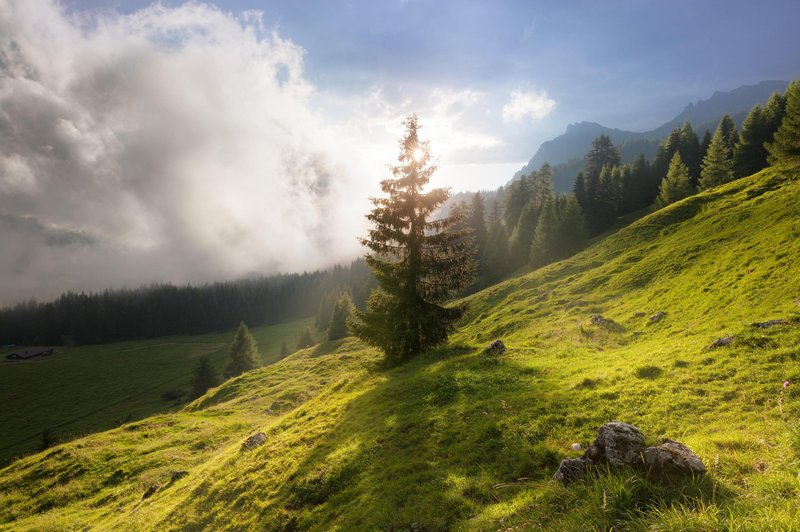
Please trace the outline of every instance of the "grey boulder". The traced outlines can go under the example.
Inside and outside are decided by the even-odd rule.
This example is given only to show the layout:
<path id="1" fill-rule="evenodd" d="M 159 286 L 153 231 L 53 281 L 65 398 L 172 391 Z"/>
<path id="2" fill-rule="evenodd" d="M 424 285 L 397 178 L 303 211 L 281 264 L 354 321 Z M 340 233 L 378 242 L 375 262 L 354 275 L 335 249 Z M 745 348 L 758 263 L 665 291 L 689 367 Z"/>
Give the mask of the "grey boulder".
<path id="1" fill-rule="evenodd" d="M 604 425 L 599 429 L 598 434 L 593 444 L 588 448 L 585 457 L 594 462 L 605 463 L 614 468 L 620 468 L 626 466 L 636 467 L 640 465 L 642 460 L 642 453 L 646 447 L 644 437 L 640 430 L 634 426 L 620 421 L 613 421 Z"/>
<path id="2" fill-rule="evenodd" d="M 701 459 L 684 444 L 670 439 L 662 439 L 659 445 L 647 448 L 643 453 L 643 468 L 648 477 L 660 480 L 675 480 L 696 477 L 706 474 L 707 470 Z"/>

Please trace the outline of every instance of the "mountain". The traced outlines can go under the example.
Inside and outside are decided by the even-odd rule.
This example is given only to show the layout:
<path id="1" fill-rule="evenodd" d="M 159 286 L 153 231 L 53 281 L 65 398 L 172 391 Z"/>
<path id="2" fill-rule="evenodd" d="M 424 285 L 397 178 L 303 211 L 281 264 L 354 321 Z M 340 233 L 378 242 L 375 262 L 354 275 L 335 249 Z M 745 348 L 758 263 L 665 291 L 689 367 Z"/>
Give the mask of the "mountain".
<path id="1" fill-rule="evenodd" d="M 186 530 L 487 530 L 506 529 L 587 530 L 788 530 L 796 528 L 800 442 L 800 353 L 800 261 L 800 168 L 772 168 L 680 201 L 600 238 L 573 258 L 507 279 L 467 298 L 468 310 L 451 342 L 392 370 L 381 367 L 379 353 L 351 338 L 319 345 L 225 382 L 177 412 L 158 415 L 51 447 L 0 470 L 0 528 L 19 530 L 83 529 Z M 599 473 L 568 487 L 549 481 L 561 460 L 581 454 L 571 449 L 575 442 L 585 448 L 602 424 L 616 419 L 637 425 L 652 443 L 659 437 L 678 439 L 696 452 L 708 467 L 709 476 L 675 484 L 653 482 L 629 472 Z M 500 337 L 509 348 L 503 355 L 487 354 L 482 348 Z M 731 334 L 731 345 L 711 350 L 711 341 Z M 768 329 L 749 324 L 774 319 L 785 320 Z M 647 318 L 664 311 L 661 322 Z"/>
<path id="2" fill-rule="evenodd" d="M 716 92 L 707 100 L 688 104 L 684 110 L 671 120 L 652 130 L 644 132 L 635 132 L 609 128 L 593 122 L 582 122 L 568 125 L 565 133 L 542 144 L 528 164 L 516 173 L 512 180 L 539 168 L 547 161 L 555 168 L 554 185 L 557 191 L 564 192 L 570 190 L 576 172 L 583 167 L 583 158 L 590 149 L 592 141 L 602 134 L 609 135 L 614 143 L 619 147 L 624 161 L 631 161 L 641 153 L 650 159 L 654 157 L 661 139 L 665 138 L 671 130 L 689 121 L 701 139 L 706 130 L 714 130 L 718 122 L 724 114 L 731 114 L 739 127 L 750 109 L 757 103 L 764 104 L 773 92 L 784 92 L 789 83 L 785 81 L 768 80 L 754 85 L 746 85 L 727 92 Z M 567 165 L 559 170 L 559 165 Z"/>

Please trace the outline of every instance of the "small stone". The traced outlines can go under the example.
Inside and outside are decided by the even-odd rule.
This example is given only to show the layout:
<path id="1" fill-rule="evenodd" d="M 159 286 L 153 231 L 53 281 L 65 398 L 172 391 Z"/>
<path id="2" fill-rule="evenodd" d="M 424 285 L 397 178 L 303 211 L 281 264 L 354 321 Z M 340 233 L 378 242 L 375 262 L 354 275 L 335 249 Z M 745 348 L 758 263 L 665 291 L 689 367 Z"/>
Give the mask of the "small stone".
<path id="1" fill-rule="evenodd" d="M 733 337 L 731 335 L 727 335 L 716 340 L 710 344 L 709 349 L 713 349 L 717 348 L 731 345 L 733 341 Z"/>
<path id="2" fill-rule="evenodd" d="M 155 484 L 150 486 L 142 496 L 142 500 L 148 499 L 149 498 L 153 495 L 160 489 L 161 485 L 159 484 Z"/>
<path id="3" fill-rule="evenodd" d="M 575 451 L 580 452 L 582 449 L 582 447 L 580 443 L 574 443 L 570 446 L 573 451 Z"/>
<path id="4" fill-rule="evenodd" d="M 652 323 L 657 323 L 663 320 L 666 316 L 666 312 L 660 311 L 659 311 L 652 315 L 649 319 L 649 323 L 654 324 Z"/>
<path id="5" fill-rule="evenodd" d="M 646 314 L 643 312 L 637 312 L 632 316 L 635 318 L 641 318 L 645 317 Z"/>
<path id="6" fill-rule="evenodd" d="M 660 480 L 677 480 L 704 475 L 707 471 L 702 461 L 698 456 L 682 443 L 668 439 L 662 439 L 659 445 L 646 448 L 642 454 L 644 470 L 649 477 Z"/>
<path id="7" fill-rule="evenodd" d="M 484 351 L 490 354 L 496 354 L 498 355 L 503 353 L 506 351 L 506 347 L 502 341 L 499 339 L 492 342 Z"/>
<path id="8" fill-rule="evenodd" d="M 242 444 L 242 450 L 250 450 L 262 445 L 266 442 L 267 438 L 263 432 L 259 432 L 247 438 Z"/>
<path id="9" fill-rule="evenodd" d="M 784 319 L 777 319 L 773 320 L 768 320 L 770 321 L 752 323 L 751 326 L 754 328 L 767 329 L 776 326 L 784 325 L 788 324 L 788 321 Z"/>
<path id="10" fill-rule="evenodd" d="M 185 477 L 189 474 L 188 471 L 182 470 L 179 470 L 175 471 L 171 471 L 171 475 L 170 482 L 171 483 L 175 482 Z"/>
<path id="11" fill-rule="evenodd" d="M 561 462 L 558 469 L 551 480 L 567 484 L 578 481 L 584 478 L 586 474 L 588 466 L 592 464 L 586 458 L 576 458 L 574 459 L 566 459 Z"/>

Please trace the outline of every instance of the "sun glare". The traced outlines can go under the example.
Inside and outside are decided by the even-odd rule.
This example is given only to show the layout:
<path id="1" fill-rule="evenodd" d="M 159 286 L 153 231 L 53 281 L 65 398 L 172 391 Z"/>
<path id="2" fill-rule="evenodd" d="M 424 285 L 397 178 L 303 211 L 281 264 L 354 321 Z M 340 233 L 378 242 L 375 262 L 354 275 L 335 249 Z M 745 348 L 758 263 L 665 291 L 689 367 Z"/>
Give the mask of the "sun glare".
<path id="1" fill-rule="evenodd" d="M 424 157 L 425 153 L 423 152 L 425 151 L 420 148 L 416 148 L 413 152 L 413 159 L 417 162 L 421 162 Z"/>

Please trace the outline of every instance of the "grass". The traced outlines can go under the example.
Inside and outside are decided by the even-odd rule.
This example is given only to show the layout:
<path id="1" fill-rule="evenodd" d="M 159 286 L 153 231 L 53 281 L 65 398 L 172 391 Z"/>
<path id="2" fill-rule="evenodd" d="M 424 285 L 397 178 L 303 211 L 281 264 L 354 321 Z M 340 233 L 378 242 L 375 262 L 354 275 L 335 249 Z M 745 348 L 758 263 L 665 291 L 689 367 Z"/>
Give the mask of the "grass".
<path id="1" fill-rule="evenodd" d="M 71 348 L 56 348 L 55 355 L 19 362 L 5 361 L 5 355 L 14 349 L 0 351 L 0 402 L 3 406 L 3 421 L 0 433 L 0 465 L 6 465 L 14 458 L 39 449 L 42 445 L 42 433 L 47 430 L 50 437 L 65 440 L 76 436 L 104 430 L 157 413 L 177 410 L 187 402 L 194 369 L 198 357 L 207 356 L 220 375 L 227 362 L 227 350 L 232 340 L 232 332 L 184 337 L 173 337 Z M 283 340 L 292 350 L 301 329 L 312 324 L 311 318 L 253 329 L 264 365 L 278 361 Z"/>
<path id="2" fill-rule="evenodd" d="M 381 369 L 379 354 L 352 339 L 326 343 L 231 380 L 179 410 L 82 438 L 17 461 L 0 472 L 0 526 L 23 530 L 97 529 L 440 530 L 797 530 L 800 519 L 800 306 L 800 171 L 779 167 L 695 196 L 637 221 L 568 260 L 508 280 L 469 297 L 470 310 L 450 343 L 392 370 Z M 680 440 L 697 452 L 709 469 L 709 476 L 676 485 L 655 484 L 629 472 L 600 472 L 568 488 L 549 481 L 561 459 L 576 456 L 571 443 L 589 444 L 600 425 L 615 418 L 637 425 L 651 442 L 662 436 Z M 265 445 L 243 452 L 240 443 L 259 430 L 268 435 Z M 484 354 L 483 347 L 500 336 L 509 349 L 503 356 Z M 748 324 L 774 318 L 790 319 L 787 325 L 756 331 Z M 599 313 L 620 325 L 612 330 L 592 324 L 591 315 Z M 709 350 L 712 341 L 730 333 L 736 338 L 730 346 Z M 187 470 L 186 477 L 170 483 L 173 470 Z M 662 310 L 665 319 L 651 324 L 647 318 Z M 153 485 L 162 486 L 144 501 L 141 496 Z"/>

